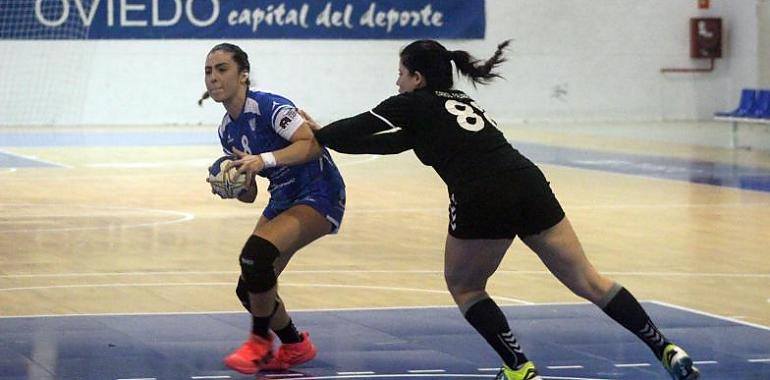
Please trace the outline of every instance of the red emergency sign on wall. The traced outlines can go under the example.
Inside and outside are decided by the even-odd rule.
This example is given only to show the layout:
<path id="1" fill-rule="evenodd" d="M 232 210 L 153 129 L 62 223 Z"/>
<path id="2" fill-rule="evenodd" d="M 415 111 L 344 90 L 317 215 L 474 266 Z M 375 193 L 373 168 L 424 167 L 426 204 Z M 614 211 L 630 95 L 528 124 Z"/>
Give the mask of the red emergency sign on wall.
<path id="1" fill-rule="evenodd" d="M 690 58 L 721 58 L 722 54 L 722 18 L 690 18 Z"/>

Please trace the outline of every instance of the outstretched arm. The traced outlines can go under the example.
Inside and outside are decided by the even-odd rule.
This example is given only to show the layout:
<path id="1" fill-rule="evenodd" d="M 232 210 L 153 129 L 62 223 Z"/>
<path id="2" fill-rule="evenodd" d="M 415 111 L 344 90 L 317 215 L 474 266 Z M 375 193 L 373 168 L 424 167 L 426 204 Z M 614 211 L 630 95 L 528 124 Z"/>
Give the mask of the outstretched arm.
<path id="1" fill-rule="evenodd" d="M 340 153 L 355 154 L 373 154 L 384 155 L 401 153 L 412 148 L 411 141 L 406 131 L 399 130 L 395 132 L 388 132 L 366 136 L 356 139 L 341 140 L 329 143 L 328 147 Z"/>
<path id="2" fill-rule="evenodd" d="M 324 145 L 338 152 L 353 154 L 397 154 L 412 148 L 411 141 L 407 132 L 403 130 L 394 128 L 370 112 L 366 112 L 353 117 L 339 120 L 322 128 L 306 114 L 302 114 L 310 123 L 314 131 L 315 137 L 319 144 Z"/>

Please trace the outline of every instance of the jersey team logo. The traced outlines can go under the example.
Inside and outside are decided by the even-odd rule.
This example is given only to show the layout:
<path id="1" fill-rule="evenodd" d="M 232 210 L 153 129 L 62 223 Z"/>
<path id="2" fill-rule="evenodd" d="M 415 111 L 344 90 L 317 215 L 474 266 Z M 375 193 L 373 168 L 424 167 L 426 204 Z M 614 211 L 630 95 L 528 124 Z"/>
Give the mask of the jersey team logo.
<path id="1" fill-rule="evenodd" d="M 287 110 L 285 115 L 283 117 L 279 122 L 279 126 L 284 129 L 286 129 L 289 124 L 296 118 L 298 114 L 296 110 L 297 109 L 291 109 Z"/>
<path id="2" fill-rule="evenodd" d="M 287 115 L 280 120 L 279 125 L 281 128 L 286 129 L 287 125 L 291 122 L 291 117 L 290 119 Z"/>

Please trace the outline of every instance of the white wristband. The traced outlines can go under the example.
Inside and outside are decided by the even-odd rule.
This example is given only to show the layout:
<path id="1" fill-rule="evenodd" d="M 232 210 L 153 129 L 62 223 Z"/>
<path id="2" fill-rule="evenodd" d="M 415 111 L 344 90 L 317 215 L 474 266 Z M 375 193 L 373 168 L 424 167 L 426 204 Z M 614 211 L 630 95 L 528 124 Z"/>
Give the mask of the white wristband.
<path id="1" fill-rule="evenodd" d="M 271 152 L 260 153 L 260 158 L 261 158 L 264 164 L 264 168 L 272 168 L 276 166 L 277 164 L 276 159 L 273 153 Z"/>

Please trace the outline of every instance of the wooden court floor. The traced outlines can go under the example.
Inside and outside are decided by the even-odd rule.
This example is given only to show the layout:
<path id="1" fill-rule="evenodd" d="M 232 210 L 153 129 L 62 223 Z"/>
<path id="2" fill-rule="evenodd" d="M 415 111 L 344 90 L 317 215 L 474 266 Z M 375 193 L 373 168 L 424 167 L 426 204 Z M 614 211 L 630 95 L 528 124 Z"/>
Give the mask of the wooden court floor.
<path id="1" fill-rule="evenodd" d="M 262 191 L 254 205 L 222 200 L 211 194 L 204 180 L 206 167 L 221 152 L 216 145 L 148 146 L 3 146 L 2 153 L 58 165 L 54 167 L 0 168 L 0 316 L 24 315 L 233 311 L 241 309 L 233 291 L 238 272 L 237 256 L 268 198 Z M 770 193 L 556 165 L 542 166 L 596 267 L 627 287 L 640 299 L 657 301 L 770 327 Z M 311 309 L 451 305 L 442 277 L 442 253 L 447 221 L 447 192 L 437 176 L 409 152 L 389 157 L 334 155 L 348 186 L 348 208 L 339 234 L 322 238 L 298 253 L 280 280 L 281 292 L 290 310 Z M 768 153 L 697 147 L 689 145 L 508 128 L 505 135 L 516 141 L 582 149 L 596 151 L 651 155 L 770 169 Z M 580 301 L 553 278 L 534 254 L 517 240 L 489 285 L 490 293 L 503 304 L 514 304 Z"/>

